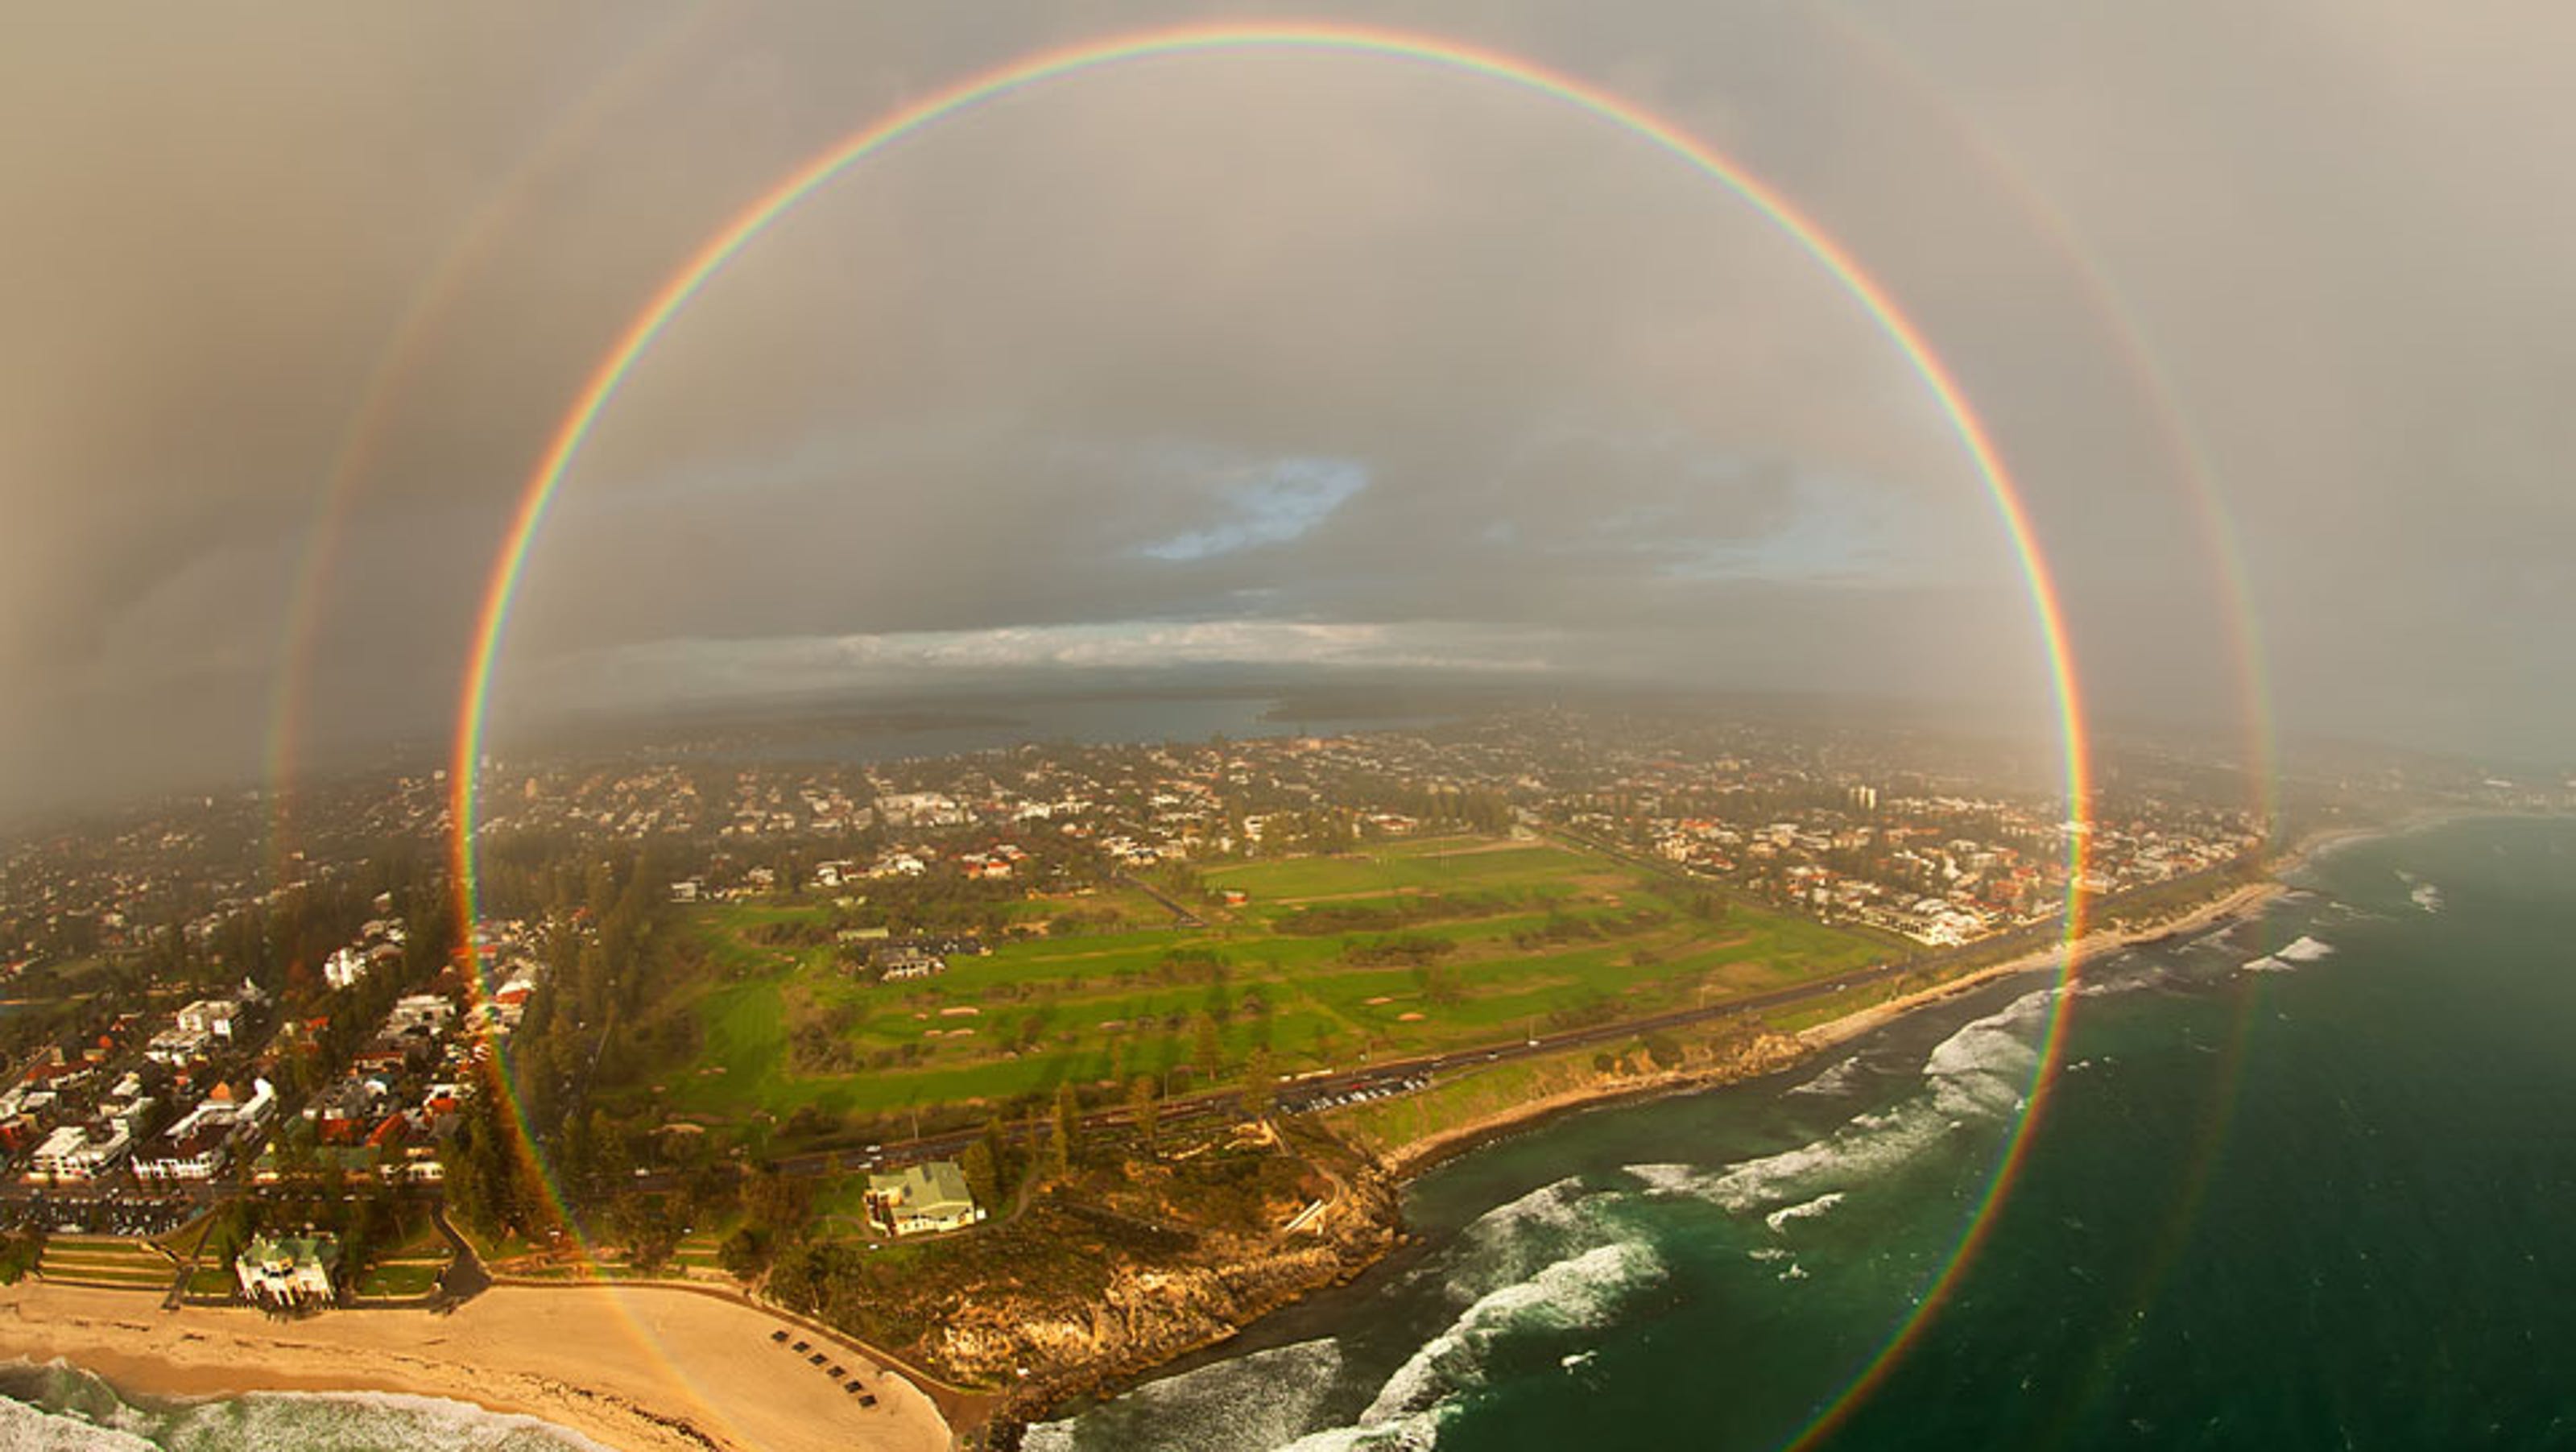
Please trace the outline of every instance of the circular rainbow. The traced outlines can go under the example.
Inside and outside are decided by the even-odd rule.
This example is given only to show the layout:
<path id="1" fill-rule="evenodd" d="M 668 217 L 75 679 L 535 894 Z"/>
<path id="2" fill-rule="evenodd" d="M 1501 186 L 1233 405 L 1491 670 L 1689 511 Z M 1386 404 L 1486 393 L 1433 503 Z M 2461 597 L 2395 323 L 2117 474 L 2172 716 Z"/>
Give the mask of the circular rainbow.
<path id="1" fill-rule="evenodd" d="M 2074 972 L 2083 935 L 2092 776 L 2079 688 L 2057 589 L 2012 476 L 1965 392 L 1912 319 L 1848 249 L 1767 182 L 1667 120 L 1585 81 L 1509 55 L 1431 35 L 1349 25 L 1248 23 L 1182 27 L 1115 36 L 1049 50 L 979 73 L 903 107 L 825 149 L 754 200 L 686 259 L 635 315 L 582 387 L 524 487 L 490 574 L 462 687 L 450 778 L 453 867 L 466 950 L 478 985 L 485 969 L 475 950 L 477 783 L 494 670 L 530 549 L 571 464 L 638 361 L 717 274 L 797 204 L 856 164 L 944 120 L 1029 87 L 1130 63 L 1240 52 L 1298 53 L 1395 61 L 1512 86 L 1647 143 L 1731 193 L 1824 269 L 1895 347 L 1931 395 L 1989 493 L 2020 563 L 2051 673 L 2070 820 L 2061 980 Z M 1973 1259 L 2022 1160 L 2057 1066 L 2068 995 L 2060 993 L 2045 1036 L 2027 1109 L 1959 1246 L 1883 1349 L 1796 1439 L 1801 1447 L 1825 1435 L 1885 1375 Z"/>

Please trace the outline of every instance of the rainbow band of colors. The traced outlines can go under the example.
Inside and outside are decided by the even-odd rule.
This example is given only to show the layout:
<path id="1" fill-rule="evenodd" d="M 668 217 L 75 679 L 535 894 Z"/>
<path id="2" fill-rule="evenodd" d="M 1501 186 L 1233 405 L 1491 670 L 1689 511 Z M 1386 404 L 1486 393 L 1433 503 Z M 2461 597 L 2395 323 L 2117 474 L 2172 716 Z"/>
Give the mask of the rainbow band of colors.
<path id="1" fill-rule="evenodd" d="M 491 575 L 463 687 L 451 778 L 454 867 L 466 943 L 477 915 L 476 861 L 477 780 L 494 669 L 509 623 L 511 602 L 539 530 L 572 462 L 635 365 L 715 276 L 798 203 L 857 164 L 943 120 L 1028 88 L 1114 66 L 1219 53 L 1280 52 L 1393 60 L 1517 87 L 1646 142 L 1731 192 L 1825 269 L 1894 345 L 1930 392 L 1991 495 L 2021 565 L 2052 674 L 2069 812 L 2068 897 L 2061 975 L 2072 973 L 2084 927 L 2082 893 L 2089 848 L 2090 773 L 2079 690 L 2056 588 L 2011 475 L 1963 389 L 1911 319 L 1847 249 L 1763 180 L 1664 119 L 1585 82 L 1513 57 L 1431 36 L 1370 28 L 1301 24 L 1194 27 L 1120 36 L 1049 51 L 971 77 L 885 117 L 826 150 L 767 191 L 710 238 L 651 297 L 590 376 L 526 485 Z M 2057 1062 L 2069 994 L 2058 994 L 2026 1111 L 1961 1242 L 1885 1347 L 1795 1440 L 1801 1447 L 1822 1438 L 1886 1374 L 1973 1258 L 2026 1151 Z M 485 969 L 477 953 L 472 966 L 479 984 Z"/>

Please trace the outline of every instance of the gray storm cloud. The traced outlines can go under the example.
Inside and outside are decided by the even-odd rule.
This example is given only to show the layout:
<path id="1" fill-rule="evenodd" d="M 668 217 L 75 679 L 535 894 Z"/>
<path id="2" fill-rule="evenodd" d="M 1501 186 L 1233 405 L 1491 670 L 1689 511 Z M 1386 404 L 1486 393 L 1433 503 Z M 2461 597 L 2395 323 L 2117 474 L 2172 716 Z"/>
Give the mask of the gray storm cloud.
<path id="1" fill-rule="evenodd" d="M 2037 636 L 1992 504 L 1897 351 L 1783 235 L 1669 157 L 1546 99 L 1418 65 L 1274 53 L 1138 64 L 1030 89 L 916 135 L 817 195 L 738 258 L 674 324 L 600 421 L 533 553 L 504 668 L 512 716 L 833 689 L 897 693 L 966 672 L 1254 665 L 1589 673 L 1726 687 L 2034 694 Z M 2293 728 L 2506 754 L 2557 754 L 2571 727 L 2572 348 L 2576 18 L 2542 6 L 2191 5 L 2081 12 L 2036 3 L 1972 7 L 1414 6 L 1365 16 L 1506 49 L 1609 86 L 1707 137 L 1800 200 L 1906 304 L 1961 376 L 2028 491 L 2094 696 L 2108 711 L 2202 721 L 2232 718 L 2229 594 L 2130 349 L 2166 379 L 2232 513 L 2284 720 Z M 311 603 L 307 741 L 353 743 L 442 729 L 493 548 L 548 431 L 624 322 L 690 249 L 807 154 L 942 82 L 1029 50 L 1205 13 L 1105 2 L 1072 10 L 217 7 L 26 17 L 0 61 L 0 172 L 14 205 L 0 244 L 0 503 L 0 806 L 247 773 L 261 761 L 320 499 L 396 338 L 405 343 Z M 2129 314 L 2107 319 L 2070 241 Z"/>

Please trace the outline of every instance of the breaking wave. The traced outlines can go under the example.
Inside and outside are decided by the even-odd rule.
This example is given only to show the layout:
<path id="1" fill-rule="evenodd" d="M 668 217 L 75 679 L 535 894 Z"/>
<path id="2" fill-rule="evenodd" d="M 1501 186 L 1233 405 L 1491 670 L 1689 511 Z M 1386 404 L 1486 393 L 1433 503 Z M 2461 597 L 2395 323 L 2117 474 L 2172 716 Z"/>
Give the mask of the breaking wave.
<path id="1" fill-rule="evenodd" d="M 1599 1246 L 1553 1264 L 1528 1279 L 1495 1290 L 1475 1301 L 1445 1330 L 1422 1347 L 1393 1374 L 1358 1420 L 1362 1428 L 1389 1425 L 1431 1410 L 1460 1391 L 1473 1387 L 1493 1345 L 1506 1336 L 1588 1329 L 1605 1323 L 1631 1292 L 1662 1277 L 1661 1259 L 1641 1240 Z"/>
<path id="2" fill-rule="evenodd" d="M 1586 1186 L 1579 1176 L 1569 1176 L 1540 1187 L 1484 1213 L 1460 1231 L 1455 1241 L 1434 1258 L 1406 1274 L 1408 1284 L 1437 1277 L 1442 1290 L 1462 1301 L 1471 1300 L 1495 1288 L 1517 1282 L 1563 1256 L 1570 1242 L 1610 1239 L 1618 1233 L 1602 1218 L 1616 1196 Z"/>
<path id="3" fill-rule="evenodd" d="M 2294 972 L 2299 965 L 2316 961 L 2328 956 L 2335 951 L 2332 945 L 2311 936 L 2304 935 L 2272 953 L 2248 961 L 2240 966 L 2240 971 L 2263 973 Z"/>
<path id="4" fill-rule="evenodd" d="M 1638 1164 L 1623 1167 L 1654 1194 L 1698 1196 L 1739 1215 L 1810 1204 L 1880 1176 L 1934 1148 L 1971 1122 L 1990 1122 L 2019 1113 L 2038 1063 L 2037 1032 L 2057 994 L 2049 987 L 2025 994 L 2000 1010 L 1962 1026 L 1932 1049 L 1923 1065 L 1924 1091 L 1887 1109 L 1858 1115 L 1818 1140 L 1779 1153 L 1737 1162 L 1715 1172 L 1688 1165 Z"/>
<path id="5" fill-rule="evenodd" d="M 1813 1077 L 1787 1090 L 1787 1094 L 1835 1096 L 1847 1094 L 1857 1088 L 1866 1072 L 1857 1054 L 1844 1058 Z"/>
<path id="6" fill-rule="evenodd" d="M 523 1415 L 493 1412 L 465 1402 L 402 1394 L 266 1392 L 199 1400 L 128 1398 L 102 1379 L 65 1362 L 21 1363 L 0 1366 L 0 1448 L 12 1452 L 289 1452 L 293 1449 L 342 1448 L 392 1452 L 608 1452 L 600 1443 L 571 1430 Z"/>
<path id="7" fill-rule="evenodd" d="M 1778 1209 L 1765 1216 L 1765 1222 L 1774 1233 L 1782 1233 L 1791 1222 L 1815 1218 L 1829 1213 L 1847 1198 L 1847 1191 L 1832 1191 L 1809 1200 Z"/>
<path id="8" fill-rule="evenodd" d="M 1195 1452 L 1265 1452 L 1293 1441 L 1319 1417 L 1342 1369 L 1342 1352 L 1334 1340 L 1323 1339 L 1277 1347 L 1221 1361 L 1138 1387 L 1119 1399 L 1114 1420 L 1148 1427 L 1157 1445 L 1191 1448 Z M 1071 1452 L 1080 1445 L 1074 1419 L 1031 1425 L 1021 1443 L 1026 1452 Z"/>

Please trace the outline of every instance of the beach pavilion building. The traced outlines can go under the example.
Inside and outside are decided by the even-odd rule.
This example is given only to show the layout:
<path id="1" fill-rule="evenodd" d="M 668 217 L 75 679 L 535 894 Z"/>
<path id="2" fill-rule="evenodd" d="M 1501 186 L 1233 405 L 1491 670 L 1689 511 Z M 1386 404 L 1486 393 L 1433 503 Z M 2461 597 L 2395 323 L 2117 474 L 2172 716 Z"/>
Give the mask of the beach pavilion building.
<path id="1" fill-rule="evenodd" d="M 265 1309 L 290 1312 L 328 1307 L 336 1298 L 335 1275 L 341 1252 L 335 1236 L 319 1234 L 296 1237 L 257 1237 L 236 1260 L 236 1272 L 245 1298 Z"/>

